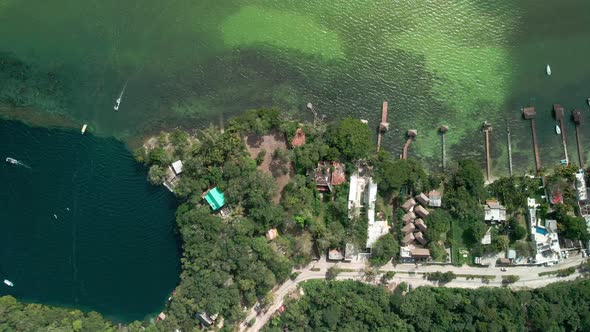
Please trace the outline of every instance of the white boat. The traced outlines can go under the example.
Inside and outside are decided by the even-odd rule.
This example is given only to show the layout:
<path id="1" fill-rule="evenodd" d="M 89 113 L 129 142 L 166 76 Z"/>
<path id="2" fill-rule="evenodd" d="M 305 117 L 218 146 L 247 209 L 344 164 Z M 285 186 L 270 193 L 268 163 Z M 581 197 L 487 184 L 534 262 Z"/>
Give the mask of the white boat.
<path id="1" fill-rule="evenodd" d="M 590 107 L 590 98 L 587 98 L 587 103 Z"/>
<path id="2" fill-rule="evenodd" d="M 81 134 L 84 134 L 86 132 L 87 128 L 87 124 L 84 124 L 81 130 Z"/>
<path id="3" fill-rule="evenodd" d="M 116 100 L 115 102 L 114 109 L 116 111 L 118 111 L 121 101 L 127 85 L 128 81 L 126 81 L 124 86 L 119 96 Z"/>
<path id="4" fill-rule="evenodd" d="M 556 125 L 555 128 L 555 130 L 557 134 L 561 134 L 561 130 L 559 125 Z"/>
<path id="5" fill-rule="evenodd" d="M 546 72 L 549 77 L 551 74 L 551 68 L 549 64 L 547 64 L 546 68 Z"/>
<path id="6" fill-rule="evenodd" d="M 18 164 L 18 161 L 15 159 L 8 157 L 6 158 L 6 162 L 13 164 Z"/>
<path id="7" fill-rule="evenodd" d="M 14 285 L 10 280 L 6 279 L 4 280 L 4 284 L 5 284 L 10 287 L 13 287 Z"/>

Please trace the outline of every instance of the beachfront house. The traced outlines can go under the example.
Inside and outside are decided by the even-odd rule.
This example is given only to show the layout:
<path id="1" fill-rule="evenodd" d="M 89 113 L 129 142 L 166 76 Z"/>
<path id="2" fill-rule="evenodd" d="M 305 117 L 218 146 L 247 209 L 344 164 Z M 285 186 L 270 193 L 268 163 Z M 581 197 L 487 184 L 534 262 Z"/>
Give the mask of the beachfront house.
<path id="1" fill-rule="evenodd" d="M 429 202 L 429 198 L 423 193 L 421 193 L 415 197 L 417 201 L 421 204 L 425 206 L 427 206 Z"/>
<path id="2" fill-rule="evenodd" d="M 174 192 L 174 189 L 180 179 L 179 177 L 183 170 L 183 165 L 181 160 L 176 160 L 178 161 L 173 162 L 167 169 L 166 179 L 164 180 L 163 184 L 170 192 Z"/>
<path id="3" fill-rule="evenodd" d="M 207 202 L 210 206 L 213 211 L 217 211 L 218 210 L 225 205 L 225 199 L 224 194 L 217 188 L 219 187 L 215 187 L 211 189 L 210 189 L 204 193 L 203 194 L 202 196 Z"/>
<path id="4" fill-rule="evenodd" d="M 415 213 L 422 218 L 426 218 L 429 214 L 429 212 L 423 207 L 419 205 L 415 207 L 414 210 Z"/>
<path id="5" fill-rule="evenodd" d="M 346 182 L 345 169 L 345 165 L 337 162 L 332 162 L 322 161 L 324 162 L 319 162 L 317 167 L 314 171 L 314 175 L 316 183 L 316 189 L 321 192 L 331 192 L 334 186 L 340 185 Z"/>
<path id="6" fill-rule="evenodd" d="M 484 209 L 484 218 L 486 222 L 493 224 L 506 221 L 506 208 L 500 204 L 495 200 L 487 200 Z"/>
<path id="7" fill-rule="evenodd" d="M 411 212 L 416 204 L 415 200 L 413 198 L 409 198 L 402 206 L 402 210 L 403 209 L 407 212 Z"/>

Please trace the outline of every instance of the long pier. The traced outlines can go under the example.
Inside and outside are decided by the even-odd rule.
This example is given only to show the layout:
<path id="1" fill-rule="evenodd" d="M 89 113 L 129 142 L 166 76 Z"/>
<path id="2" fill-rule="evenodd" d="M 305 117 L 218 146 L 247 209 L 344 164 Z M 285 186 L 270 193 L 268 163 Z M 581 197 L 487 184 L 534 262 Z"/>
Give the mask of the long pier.
<path id="1" fill-rule="evenodd" d="M 507 140 L 508 148 L 509 166 L 509 175 L 512 176 L 513 174 L 513 165 L 512 158 L 511 139 L 511 134 L 509 125 L 507 123 Z"/>
<path id="2" fill-rule="evenodd" d="M 579 163 L 580 168 L 584 168 L 584 158 L 582 149 L 581 144 L 580 132 L 580 128 L 579 128 L 582 122 L 582 114 L 580 110 L 574 110 L 572 113 L 572 117 L 575 123 L 576 133 L 576 137 L 578 153 Z"/>
<path id="3" fill-rule="evenodd" d="M 555 118 L 559 121 L 560 125 L 561 136 L 564 153 L 564 159 L 566 162 L 566 164 L 569 164 L 569 159 L 567 150 L 566 137 L 566 129 L 564 123 L 564 109 L 562 105 L 558 104 L 554 104 L 553 107 Z"/>
<path id="4" fill-rule="evenodd" d="M 486 177 L 487 181 L 490 181 L 491 175 L 490 154 L 489 132 L 493 129 L 492 128 L 491 124 L 486 121 L 483 125 L 483 130 L 485 134 L 485 138 L 486 158 Z"/>
<path id="5" fill-rule="evenodd" d="M 407 133 L 407 137 L 408 137 L 406 142 L 404 145 L 402 153 L 402 159 L 407 159 L 407 154 L 408 148 L 414 137 L 415 138 L 417 135 L 417 130 L 408 130 Z"/>
<path id="6" fill-rule="evenodd" d="M 381 143 L 382 137 L 382 133 L 386 132 L 389 128 L 389 123 L 387 122 L 388 112 L 388 103 L 387 101 L 383 101 L 382 107 L 381 120 L 378 130 L 377 143 L 377 152 L 381 151 L 380 150 Z"/>
<path id="7" fill-rule="evenodd" d="M 531 126 L 533 138 L 533 145 L 535 158 L 536 168 L 536 172 L 540 172 L 542 168 L 538 151 L 538 147 L 536 130 L 536 126 L 535 119 L 536 115 L 535 108 L 533 107 L 526 107 L 522 109 L 523 115 L 525 119 L 531 120 Z"/>
<path id="8" fill-rule="evenodd" d="M 444 125 L 440 127 L 439 130 L 441 132 L 442 144 L 442 167 L 443 171 L 445 170 L 446 166 L 446 133 L 448 130 L 448 126 Z"/>

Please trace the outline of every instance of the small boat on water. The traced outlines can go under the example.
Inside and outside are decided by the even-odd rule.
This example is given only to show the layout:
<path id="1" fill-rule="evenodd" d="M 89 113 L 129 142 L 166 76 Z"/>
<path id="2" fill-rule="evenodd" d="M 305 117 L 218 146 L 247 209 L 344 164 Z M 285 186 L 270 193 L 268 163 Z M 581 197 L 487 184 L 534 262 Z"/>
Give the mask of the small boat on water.
<path id="1" fill-rule="evenodd" d="M 87 128 L 87 124 L 84 124 L 81 130 L 81 134 L 84 134 L 86 132 Z"/>
<path id="2" fill-rule="evenodd" d="M 116 111 L 118 111 L 120 104 L 126 88 L 128 81 L 126 81 L 124 86 L 120 93 L 119 97 L 117 98 L 115 102 L 114 109 Z"/>
<path id="3" fill-rule="evenodd" d="M 547 64 L 546 68 L 546 72 L 549 77 L 551 74 L 551 68 L 549 64 Z"/>
<path id="4" fill-rule="evenodd" d="M 587 103 L 590 107 L 590 98 L 587 98 Z"/>
<path id="5" fill-rule="evenodd" d="M 17 160 L 13 158 L 7 157 L 6 160 L 7 163 L 16 164 L 18 164 L 18 160 Z"/>
<path id="6" fill-rule="evenodd" d="M 559 125 L 556 125 L 555 128 L 556 134 L 561 134 L 561 130 Z"/>
<path id="7" fill-rule="evenodd" d="M 5 284 L 10 287 L 13 287 L 14 285 L 10 280 L 6 279 L 4 280 L 4 284 Z"/>

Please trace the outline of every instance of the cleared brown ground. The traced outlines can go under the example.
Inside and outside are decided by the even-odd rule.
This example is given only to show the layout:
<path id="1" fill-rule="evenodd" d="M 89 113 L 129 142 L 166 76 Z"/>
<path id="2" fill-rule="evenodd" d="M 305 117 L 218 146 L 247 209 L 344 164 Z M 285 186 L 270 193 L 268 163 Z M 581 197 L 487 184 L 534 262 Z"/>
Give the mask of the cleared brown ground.
<path id="1" fill-rule="evenodd" d="M 278 188 L 277 195 L 273 199 L 273 203 L 279 203 L 280 201 L 282 189 L 286 186 L 290 179 L 290 175 L 292 172 L 292 166 L 289 164 L 289 172 L 286 174 L 278 176 L 273 176 L 272 167 L 274 167 L 272 162 L 275 149 L 281 149 L 286 150 L 287 146 L 284 137 L 278 134 L 274 133 L 273 134 L 264 136 L 254 135 L 250 135 L 244 138 L 250 156 L 255 160 L 260 150 L 265 150 L 266 154 L 262 163 L 258 167 L 258 169 L 272 176 L 276 181 Z"/>

